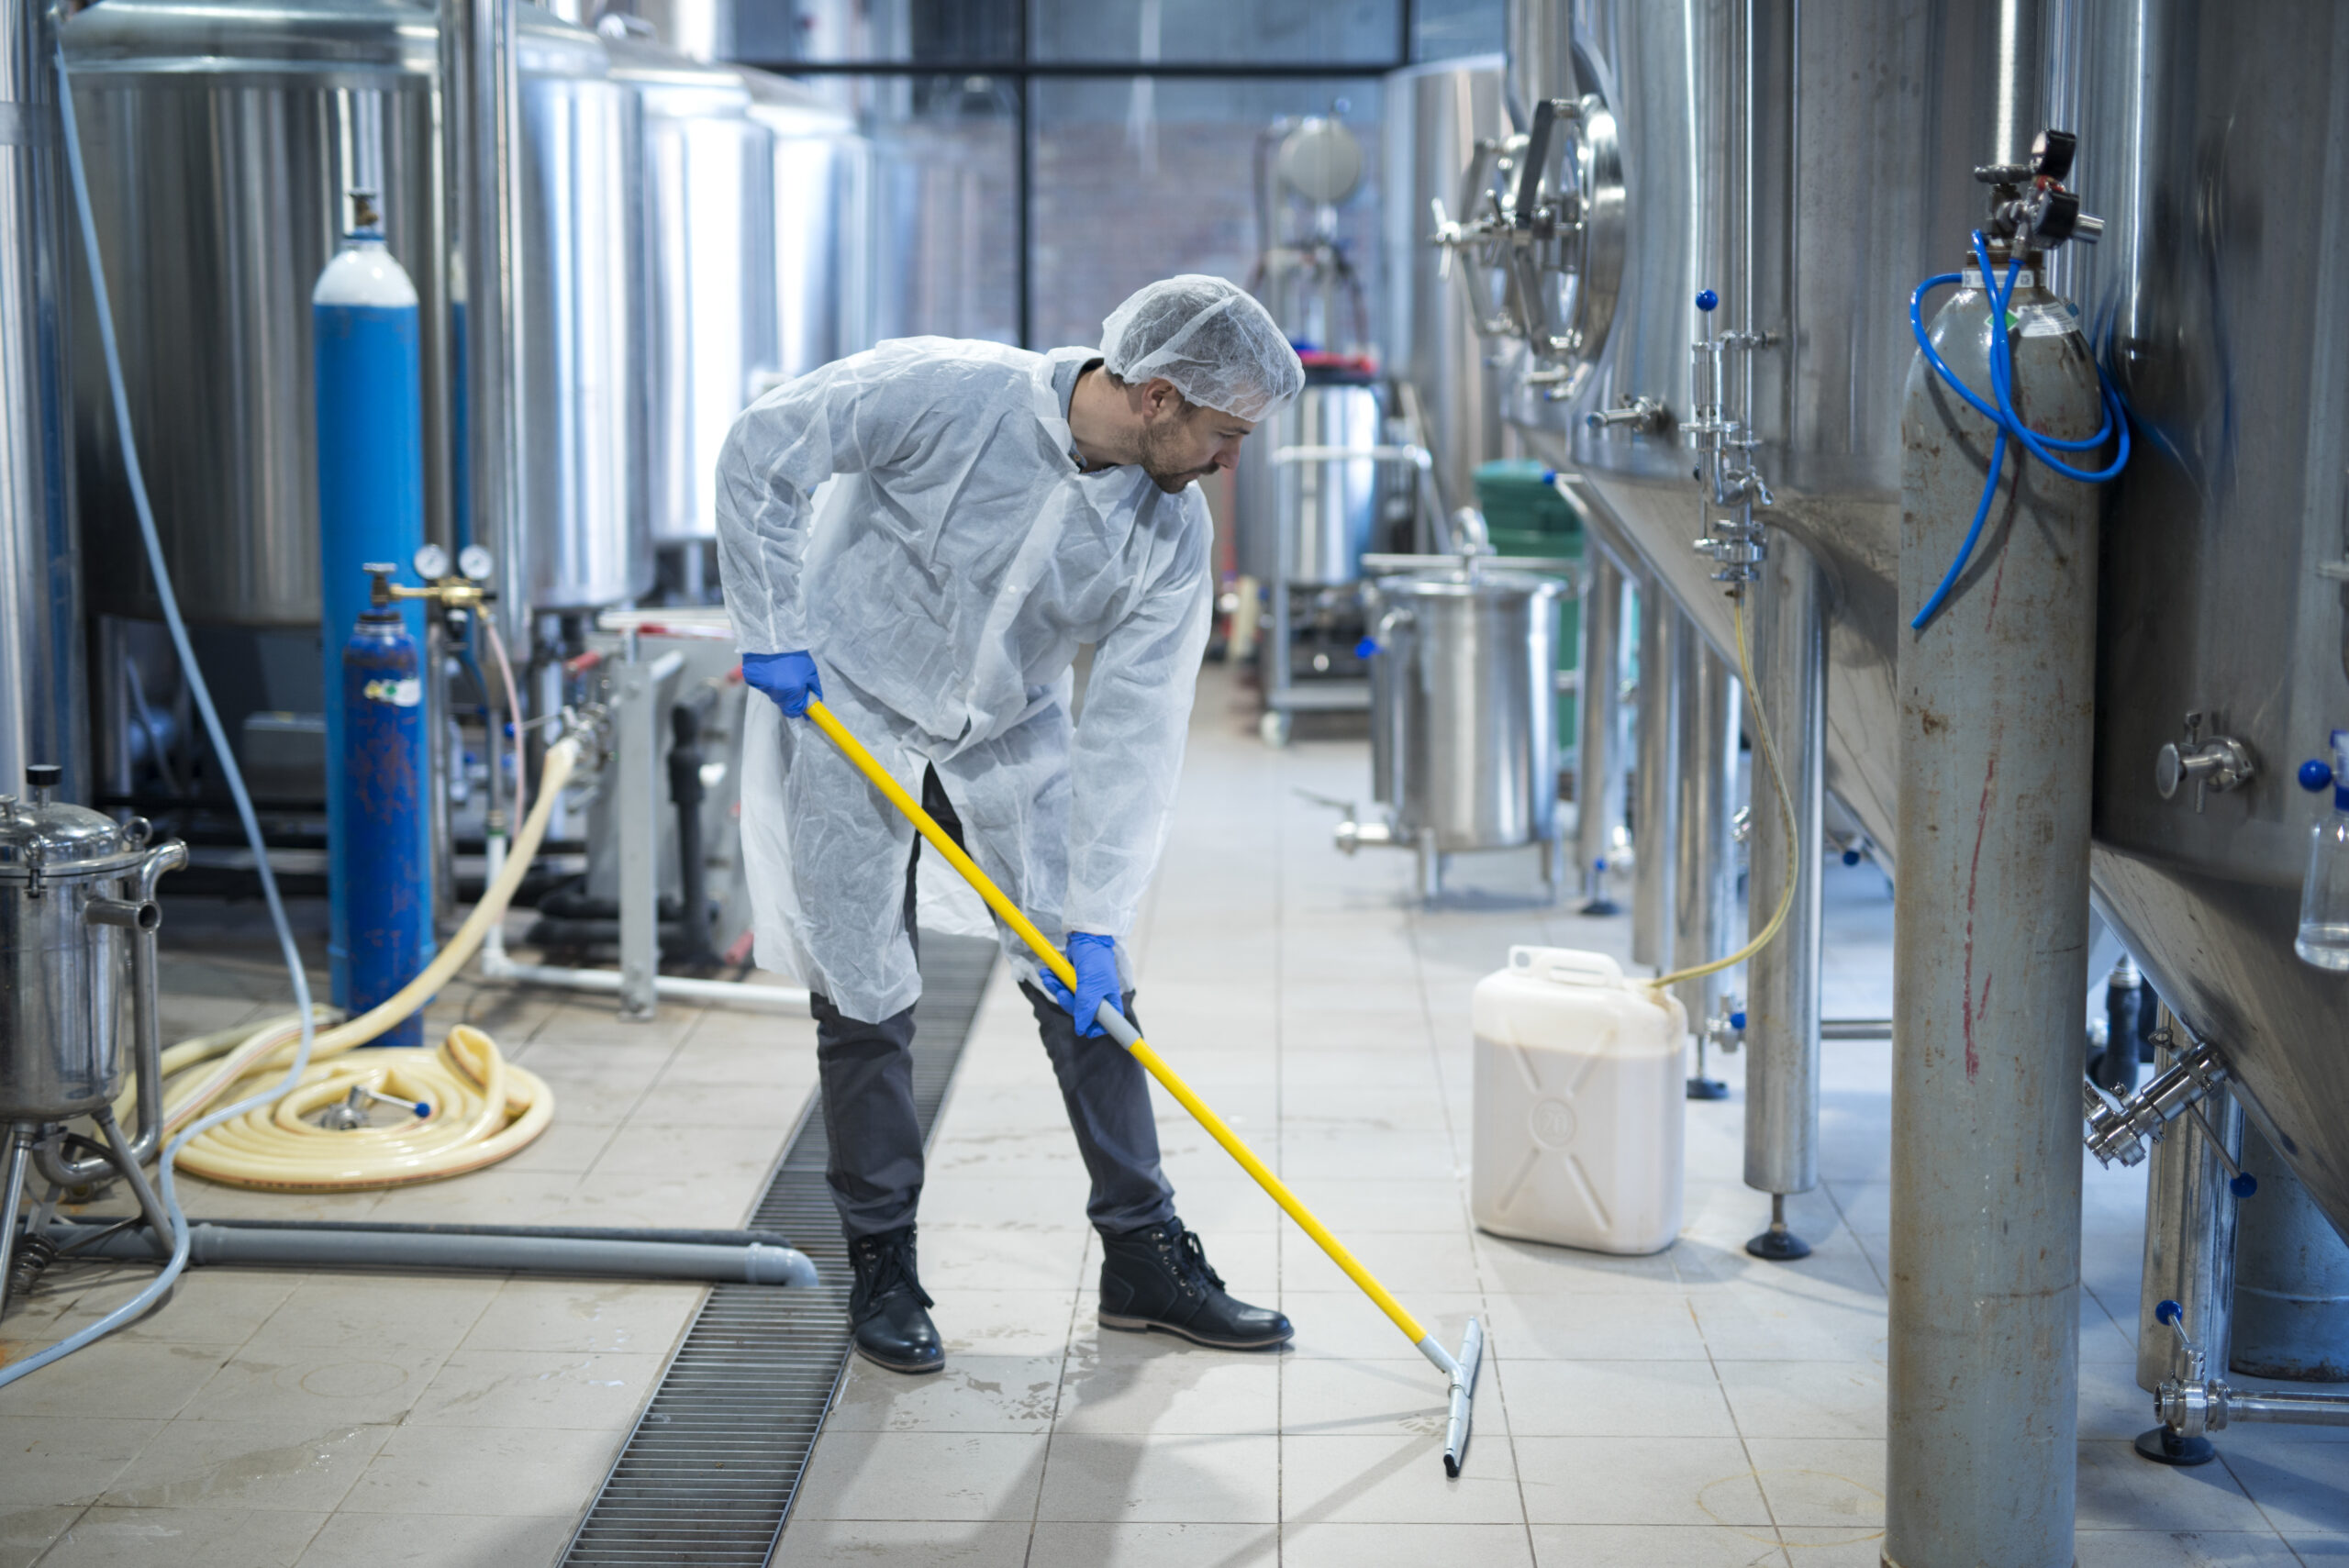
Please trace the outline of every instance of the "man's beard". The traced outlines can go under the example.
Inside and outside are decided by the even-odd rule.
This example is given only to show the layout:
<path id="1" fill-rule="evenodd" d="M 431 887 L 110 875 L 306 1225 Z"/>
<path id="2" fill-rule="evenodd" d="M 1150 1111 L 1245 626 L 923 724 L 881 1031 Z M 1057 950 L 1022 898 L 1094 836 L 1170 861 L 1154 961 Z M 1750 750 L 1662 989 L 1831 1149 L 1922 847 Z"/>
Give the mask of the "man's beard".
<path id="1" fill-rule="evenodd" d="M 1180 430 L 1171 424 L 1166 427 L 1148 427 L 1142 431 L 1141 465 L 1151 479 L 1166 494 L 1178 494 L 1195 481 L 1204 478 L 1214 471 L 1212 464 L 1203 467 L 1178 469 L 1173 465 L 1180 460 L 1173 454 L 1181 442 Z"/>

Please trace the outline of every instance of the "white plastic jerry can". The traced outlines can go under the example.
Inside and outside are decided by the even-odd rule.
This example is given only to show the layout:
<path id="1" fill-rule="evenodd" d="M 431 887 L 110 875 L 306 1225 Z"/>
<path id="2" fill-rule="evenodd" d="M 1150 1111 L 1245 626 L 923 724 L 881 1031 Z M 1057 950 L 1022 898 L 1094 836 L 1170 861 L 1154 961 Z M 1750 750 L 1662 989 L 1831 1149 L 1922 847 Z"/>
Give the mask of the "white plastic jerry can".
<path id="1" fill-rule="evenodd" d="M 1686 1012 L 1679 1001 L 1628 978 L 1611 957 L 1578 950 L 1515 946 L 1507 967 L 1477 983 L 1471 1004 L 1475 1037 L 1472 1213 L 1477 1227 L 1497 1235 L 1621 1254 L 1651 1253 L 1670 1245 L 1680 1229 L 1683 1202 Z"/>

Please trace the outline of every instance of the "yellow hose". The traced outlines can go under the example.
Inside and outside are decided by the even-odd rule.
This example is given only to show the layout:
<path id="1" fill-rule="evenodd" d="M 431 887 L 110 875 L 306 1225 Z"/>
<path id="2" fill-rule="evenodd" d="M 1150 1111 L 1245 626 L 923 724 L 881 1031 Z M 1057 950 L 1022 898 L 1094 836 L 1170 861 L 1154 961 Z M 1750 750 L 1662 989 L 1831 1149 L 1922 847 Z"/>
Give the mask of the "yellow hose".
<path id="1" fill-rule="evenodd" d="M 1765 717 L 1761 710 L 1749 651 L 1743 613 L 1744 591 L 1742 585 L 1731 593 L 1735 639 L 1746 697 L 1754 717 L 1761 750 L 1781 808 L 1790 854 L 1798 855 L 1801 851 L 1791 794 L 1783 775 Z M 1648 983 L 1651 990 L 1658 994 L 1677 982 L 1706 976 L 1738 965 L 1764 949 L 1777 936 L 1789 912 L 1798 878 L 1790 865 L 1778 905 L 1764 929 L 1743 947 L 1726 957 L 1662 975 Z"/>
<path id="2" fill-rule="evenodd" d="M 289 1190 L 353 1190 L 405 1184 L 464 1173 L 506 1158 L 536 1139 L 553 1114 L 552 1094 L 537 1076 L 506 1062 L 489 1035 L 469 1026 L 456 1026 L 438 1049 L 378 1050 L 352 1059 L 348 1054 L 399 1024 L 429 1003 L 471 959 L 507 909 L 543 839 L 554 805 L 580 759 L 579 742 L 568 738 L 548 749 L 536 797 L 499 874 L 433 962 L 400 991 L 366 1013 L 317 1032 L 305 1079 L 273 1105 L 214 1129 L 182 1151 L 177 1168 L 229 1184 Z M 225 1096 L 249 1091 L 289 1065 L 301 1034 L 297 1015 L 287 1015 L 180 1042 L 164 1052 L 166 1138 Z M 356 1086 L 429 1105 L 429 1114 L 390 1126 L 332 1130 L 306 1119 Z M 317 1007 L 313 1019 L 330 1022 L 336 1010 Z"/>
<path id="3" fill-rule="evenodd" d="M 1430 1341 L 1426 1330 L 1179 1075 L 1137 1034 L 1126 1049 L 1183 1106 L 1414 1344 L 1425 1351 Z M 1077 978 L 1070 962 L 829 711 L 819 699 L 810 699 L 806 713 L 865 777 L 910 820 L 924 839 L 939 851 L 1073 994 Z"/>

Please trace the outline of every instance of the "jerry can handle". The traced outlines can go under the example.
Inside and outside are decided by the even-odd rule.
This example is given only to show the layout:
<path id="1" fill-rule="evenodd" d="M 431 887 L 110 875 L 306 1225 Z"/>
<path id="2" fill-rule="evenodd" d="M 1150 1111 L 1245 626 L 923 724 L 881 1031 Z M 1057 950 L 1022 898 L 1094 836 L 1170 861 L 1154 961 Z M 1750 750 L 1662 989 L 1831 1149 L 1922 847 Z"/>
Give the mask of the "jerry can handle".
<path id="1" fill-rule="evenodd" d="M 1620 964 L 1605 954 L 1582 951 L 1516 945 L 1509 950 L 1510 968 L 1533 973 L 1554 984 L 1620 988 L 1624 978 Z"/>

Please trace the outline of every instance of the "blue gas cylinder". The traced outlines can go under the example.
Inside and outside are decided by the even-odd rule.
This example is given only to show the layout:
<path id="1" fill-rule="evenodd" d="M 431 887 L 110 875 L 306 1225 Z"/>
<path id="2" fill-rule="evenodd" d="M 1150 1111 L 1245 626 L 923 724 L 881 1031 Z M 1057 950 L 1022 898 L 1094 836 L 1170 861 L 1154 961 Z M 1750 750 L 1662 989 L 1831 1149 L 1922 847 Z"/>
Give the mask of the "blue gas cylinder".
<path id="1" fill-rule="evenodd" d="M 432 951 L 431 904 L 422 800 L 425 723 L 417 650 L 424 635 L 421 606 L 393 606 L 384 626 L 351 630 L 370 609 L 369 562 L 407 563 L 424 542 L 422 421 L 417 295 L 386 246 L 370 198 L 355 192 L 353 227 L 318 279 L 312 299 L 325 680 L 330 876 L 329 959 L 334 1001 L 355 1013 L 412 977 Z M 357 983 L 354 971 L 363 949 L 372 973 L 386 975 L 386 954 L 404 954 L 408 967 L 380 991 Z M 407 664 L 405 676 L 375 672 L 389 628 L 401 631 Z M 395 742 L 380 721 L 393 713 L 405 721 L 397 766 L 383 751 Z M 354 873 L 363 864 L 376 879 L 398 872 L 411 883 L 396 895 Z M 359 695 L 384 682 L 409 697 L 406 703 Z M 366 675 L 352 685 L 351 654 L 364 643 Z M 362 760 L 358 725 L 364 723 L 375 751 Z M 386 789 L 419 804 L 391 809 Z"/>
<path id="2" fill-rule="evenodd" d="M 415 977 L 430 959 L 431 908 L 425 795 L 425 715 L 417 644 L 395 609 L 364 613 L 341 650 L 340 706 L 344 748 L 333 771 L 333 793 L 342 832 L 331 848 L 335 906 L 347 913 L 347 1007 L 354 1016 L 387 999 Z M 373 1042 L 385 1047 L 422 1044 L 421 1012 Z"/>

